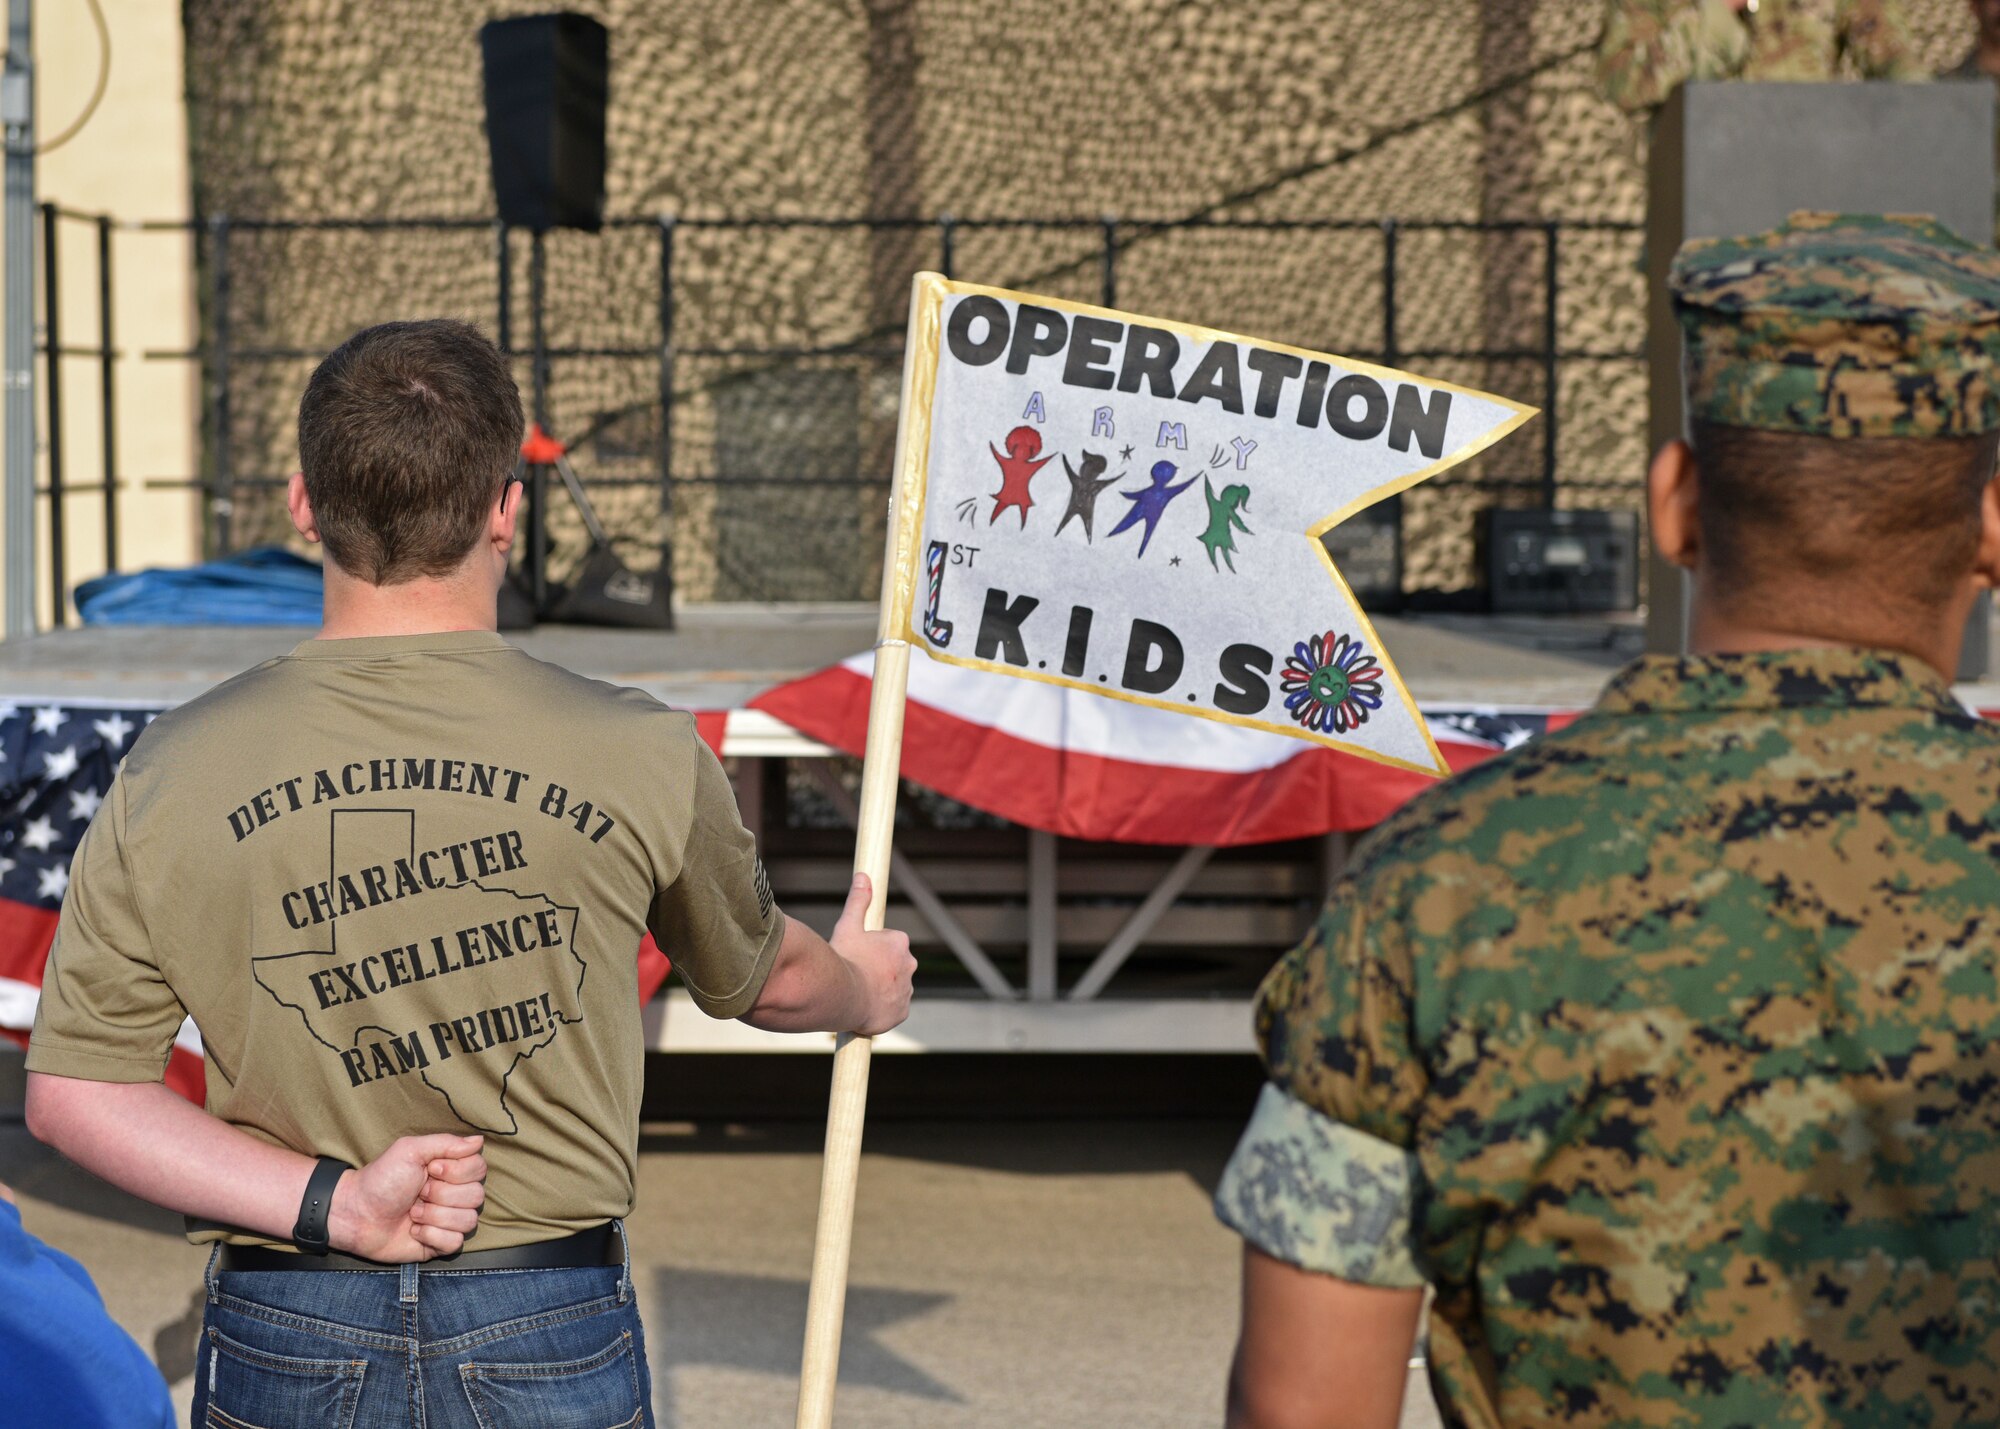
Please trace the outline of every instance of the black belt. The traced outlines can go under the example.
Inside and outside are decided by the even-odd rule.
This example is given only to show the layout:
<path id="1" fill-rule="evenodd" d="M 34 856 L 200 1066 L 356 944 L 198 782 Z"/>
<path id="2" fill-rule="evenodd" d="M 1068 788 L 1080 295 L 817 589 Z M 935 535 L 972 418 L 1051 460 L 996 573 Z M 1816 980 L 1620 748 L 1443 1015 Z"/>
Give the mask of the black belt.
<path id="1" fill-rule="evenodd" d="M 527 1269 L 586 1268 L 623 1265 L 623 1240 L 614 1234 L 611 1222 L 560 1238 L 499 1249 L 465 1251 L 419 1263 L 423 1273 Z M 267 1247 L 224 1244 L 217 1267 L 224 1272 L 311 1271 L 398 1271 L 400 1266 L 337 1253 L 313 1255 Z"/>

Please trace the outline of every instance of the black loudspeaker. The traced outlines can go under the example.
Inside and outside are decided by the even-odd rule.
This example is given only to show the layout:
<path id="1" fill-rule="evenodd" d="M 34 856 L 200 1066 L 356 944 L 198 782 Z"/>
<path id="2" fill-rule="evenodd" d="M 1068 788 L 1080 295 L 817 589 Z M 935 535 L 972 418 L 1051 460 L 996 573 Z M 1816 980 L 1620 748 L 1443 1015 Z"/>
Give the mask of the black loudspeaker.
<path id="1" fill-rule="evenodd" d="M 480 28 L 491 175 L 500 217 L 508 225 L 543 231 L 558 227 L 599 231 L 604 207 L 606 109 L 608 97 L 608 31 L 591 16 L 562 12 L 492 21 Z"/>
<path id="2" fill-rule="evenodd" d="M 1403 608 L 1402 507 L 1400 496 L 1392 496 L 1369 506 L 1324 534 L 1320 540 L 1362 608 L 1370 613 L 1393 613 Z"/>
<path id="3" fill-rule="evenodd" d="M 526 630 L 535 627 L 536 615 L 531 592 L 526 589 L 521 578 L 510 574 L 500 587 L 497 599 L 497 628 L 502 631 Z"/>
<path id="4" fill-rule="evenodd" d="M 567 586 L 556 593 L 551 618 L 556 622 L 672 630 L 671 590 L 664 580 L 631 571 L 608 546 L 592 546 Z"/>
<path id="5" fill-rule="evenodd" d="M 1629 511 L 1516 509 L 1494 508 L 1486 512 L 1484 540 L 1492 609 L 1496 613 L 1600 613 L 1637 608 L 1639 550 L 1637 514 Z"/>

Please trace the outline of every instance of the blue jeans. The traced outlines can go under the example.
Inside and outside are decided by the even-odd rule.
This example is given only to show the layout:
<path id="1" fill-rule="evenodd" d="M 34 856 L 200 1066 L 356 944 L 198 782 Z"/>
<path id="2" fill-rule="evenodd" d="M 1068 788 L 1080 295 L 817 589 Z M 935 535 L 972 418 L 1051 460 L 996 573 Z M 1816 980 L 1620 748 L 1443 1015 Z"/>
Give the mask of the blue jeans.
<path id="1" fill-rule="evenodd" d="M 383 1271 L 217 1272 L 211 1257 L 191 1421 L 195 1429 L 572 1429 L 651 1429 L 650 1388 L 640 1319 L 631 1283 L 628 1245 L 624 1267 L 430 1272 L 413 1265 Z"/>

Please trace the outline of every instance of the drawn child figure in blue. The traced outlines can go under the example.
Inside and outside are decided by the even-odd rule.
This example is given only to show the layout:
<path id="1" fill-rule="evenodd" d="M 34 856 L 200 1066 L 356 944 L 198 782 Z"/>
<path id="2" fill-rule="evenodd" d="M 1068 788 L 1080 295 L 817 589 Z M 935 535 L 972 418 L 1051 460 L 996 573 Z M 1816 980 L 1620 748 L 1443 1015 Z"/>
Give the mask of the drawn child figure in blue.
<path id="1" fill-rule="evenodd" d="M 1177 472 L 1176 464 L 1162 459 L 1151 467 L 1152 485 L 1135 492 L 1119 492 L 1122 497 L 1132 503 L 1132 508 L 1124 518 L 1109 534 L 1114 536 L 1141 522 L 1144 529 L 1138 555 L 1143 556 L 1157 525 L 1170 501 L 1193 486 L 1197 480 L 1193 477 L 1178 485 L 1169 485 Z"/>

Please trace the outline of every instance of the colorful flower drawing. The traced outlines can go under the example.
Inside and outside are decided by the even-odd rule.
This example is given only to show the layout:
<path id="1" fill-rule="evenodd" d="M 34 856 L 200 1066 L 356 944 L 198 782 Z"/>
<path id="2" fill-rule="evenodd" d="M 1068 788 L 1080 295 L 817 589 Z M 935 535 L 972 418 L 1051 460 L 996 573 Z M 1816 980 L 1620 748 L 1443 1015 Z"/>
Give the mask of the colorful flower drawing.
<path id="1" fill-rule="evenodd" d="M 1328 632 L 1297 644 L 1292 655 L 1287 657 L 1280 681 L 1286 709 L 1298 724 L 1317 733 L 1345 733 L 1359 728 L 1382 704 L 1384 668 L 1362 643 L 1347 635 Z"/>

